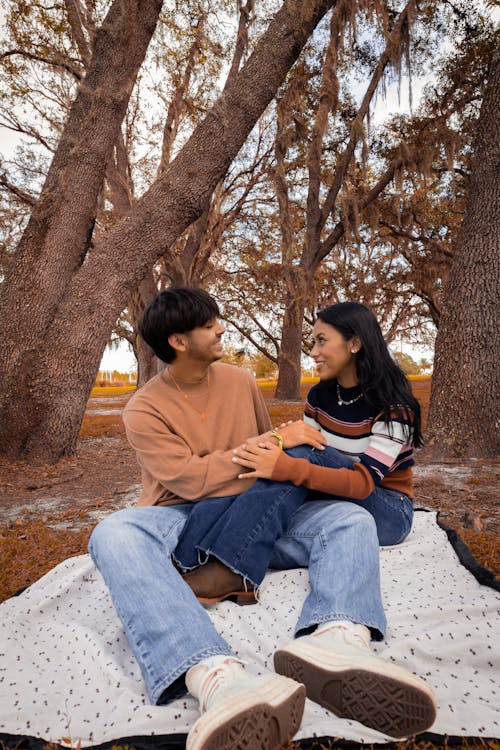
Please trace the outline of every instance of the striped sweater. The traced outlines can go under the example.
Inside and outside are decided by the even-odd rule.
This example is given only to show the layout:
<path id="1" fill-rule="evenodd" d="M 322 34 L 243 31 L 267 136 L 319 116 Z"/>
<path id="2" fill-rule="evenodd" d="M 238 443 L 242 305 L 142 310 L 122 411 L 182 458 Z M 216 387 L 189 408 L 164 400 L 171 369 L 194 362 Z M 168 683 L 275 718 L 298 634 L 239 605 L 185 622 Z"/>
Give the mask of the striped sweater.
<path id="1" fill-rule="evenodd" d="M 411 433 L 411 424 L 399 417 L 395 411 L 391 415 L 391 421 L 386 424 L 382 415 L 362 397 L 351 404 L 338 405 L 336 381 L 322 381 L 312 388 L 307 397 L 304 420 L 321 431 L 330 445 L 354 461 L 351 468 L 335 469 L 317 466 L 304 459 L 293 458 L 284 453 L 279 456 L 272 476 L 273 480 L 288 481 L 331 495 L 361 500 L 367 497 L 377 485 L 406 494 L 413 498 L 412 467 L 414 463 L 412 446 L 407 438 Z M 359 385 L 348 389 L 340 388 L 341 399 L 346 402 L 357 398 L 361 392 Z"/>

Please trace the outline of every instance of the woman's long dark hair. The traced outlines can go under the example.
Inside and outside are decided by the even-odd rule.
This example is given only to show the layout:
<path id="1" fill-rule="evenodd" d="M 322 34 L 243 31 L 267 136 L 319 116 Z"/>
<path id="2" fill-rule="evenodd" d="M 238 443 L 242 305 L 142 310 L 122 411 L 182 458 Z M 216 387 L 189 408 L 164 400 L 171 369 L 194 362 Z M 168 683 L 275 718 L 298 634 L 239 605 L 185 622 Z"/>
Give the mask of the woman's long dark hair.
<path id="1" fill-rule="evenodd" d="M 323 309 L 317 313 L 317 318 L 337 329 L 346 341 L 357 336 L 363 345 L 356 355 L 356 371 L 359 384 L 365 397 L 370 404 L 381 411 L 386 422 L 391 421 L 391 411 L 397 413 L 399 417 L 412 424 L 412 444 L 416 447 L 421 447 L 424 441 L 421 431 L 421 416 L 420 407 L 412 392 L 406 376 L 390 355 L 379 324 L 372 312 L 363 304 L 349 301 L 332 305 Z"/>

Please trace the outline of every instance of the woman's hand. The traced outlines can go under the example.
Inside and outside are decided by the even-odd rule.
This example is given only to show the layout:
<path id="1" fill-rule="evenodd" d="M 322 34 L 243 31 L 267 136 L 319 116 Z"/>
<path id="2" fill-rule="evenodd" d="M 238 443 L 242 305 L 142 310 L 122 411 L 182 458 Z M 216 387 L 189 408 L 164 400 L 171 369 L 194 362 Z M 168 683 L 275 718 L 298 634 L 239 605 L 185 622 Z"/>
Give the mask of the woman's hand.
<path id="1" fill-rule="evenodd" d="M 322 449 L 327 445 L 327 441 L 321 432 L 310 425 L 301 420 L 290 422 L 279 426 L 278 431 L 283 439 L 283 448 L 291 448 L 300 445 L 306 444 L 318 449 Z"/>
<path id="2" fill-rule="evenodd" d="M 270 478 L 281 451 L 277 446 L 270 442 L 266 441 L 258 444 L 245 444 L 234 449 L 232 461 L 248 469 L 248 471 L 238 476 L 239 479 L 245 479 L 249 477 L 258 478 Z"/>

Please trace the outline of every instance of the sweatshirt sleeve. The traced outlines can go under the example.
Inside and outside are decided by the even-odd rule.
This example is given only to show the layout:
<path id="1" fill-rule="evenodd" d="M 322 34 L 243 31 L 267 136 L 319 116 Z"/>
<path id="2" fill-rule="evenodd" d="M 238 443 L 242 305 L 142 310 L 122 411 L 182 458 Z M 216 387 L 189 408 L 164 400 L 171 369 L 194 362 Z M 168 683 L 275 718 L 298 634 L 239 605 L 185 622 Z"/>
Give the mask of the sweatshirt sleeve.
<path id="1" fill-rule="evenodd" d="M 373 491 L 375 484 L 369 471 L 360 463 L 356 463 L 350 468 L 331 468 L 319 466 L 310 463 L 305 459 L 291 457 L 284 452 L 279 455 L 271 479 L 277 481 L 291 481 L 296 485 L 302 485 L 312 490 L 316 490 L 327 494 L 360 500 L 364 499 Z"/>
<path id="2" fill-rule="evenodd" d="M 127 437 L 141 467 L 172 493 L 187 500 L 195 500 L 227 494 L 227 482 L 236 479 L 242 469 L 232 461 L 232 450 L 217 450 L 202 456 L 194 454 L 189 446 L 182 438 L 171 431 L 160 417 L 150 413 L 145 419 L 144 412 L 127 409 L 123 415 Z"/>

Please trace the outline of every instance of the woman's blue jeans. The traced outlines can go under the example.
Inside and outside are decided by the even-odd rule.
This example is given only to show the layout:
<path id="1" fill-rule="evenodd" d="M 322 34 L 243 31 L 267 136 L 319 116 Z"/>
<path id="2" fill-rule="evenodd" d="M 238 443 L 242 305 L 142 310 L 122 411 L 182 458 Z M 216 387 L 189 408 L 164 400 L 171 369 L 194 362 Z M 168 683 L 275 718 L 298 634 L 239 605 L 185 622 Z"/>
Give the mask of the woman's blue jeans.
<path id="1" fill-rule="evenodd" d="M 345 498 L 321 495 L 287 482 L 280 484 L 266 480 L 259 480 L 250 489 L 235 497 L 209 499 L 195 505 L 180 537 L 175 554 L 176 559 L 184 569 L 190 569 L 200 564 L 209 555 L 216 557 L 255 585 L 260 584 L 270 566 L 276 540 L 287 531 L 293 514 L 305 501 L 327 499 L 331 502 L 346 502 Z M 382 488 L 377 486 L 368 497 L 361 501 L 348 501 L 370 513 L 375 522 L 379 544 L 385 546 L 401 543 L 409 533 L 413 518 L 413 504 L 406 495 Z M 305 458 L 312 463 L 331 468 L 349 467 L 353 462 L 330 446 L 321 451 L 305 445 L 286 451 L 289 455 Z"/>
<path id="2" fill-rule="evenodd" d="M 178 540 L 194 509 L 215 501 L 205 500 L 200 503 L 125 509 L 112 514 L 102 521 L 93 532 L 89 546 L 92 559 L 103 576 L 131 647 L 140 666 L 152 703 L 164 702 L 178 695 L 177 686 L 188 669 L 202 659 L 215 654 L 232 654 L 231 648 L 217 632 L 210 618 L 172 563 L 172 555 L 179 556 Z M 309 568 L 310 589 L 295 628 L 295 633 L 306 631 L 320 623 L 335 620 L 348 620 L 368 626 L 374 638 L 379 639 L 385 635 L 386 621 L 381 598 L 377 528 L 372 514 L 359 504 L 349 501 L 316 499 L 304 503 L 303 488 L 259 479 L 254 486 L 241 495 L 222 500 L 229 507 L 232 500 L 258 498 L 260 503 L 275 508 L 271 517 L 286 518 L 286 525 L 271 549 L 270 568 L 282 570 L 300 567 Z M 300 499 L 296 512 L 282 514 L 280 497 L 288 490 Z M 246 547 L 257 558 L 259 554 L 258 532 Z M 250 506 L 245 506 L 249 518 Z"/>

